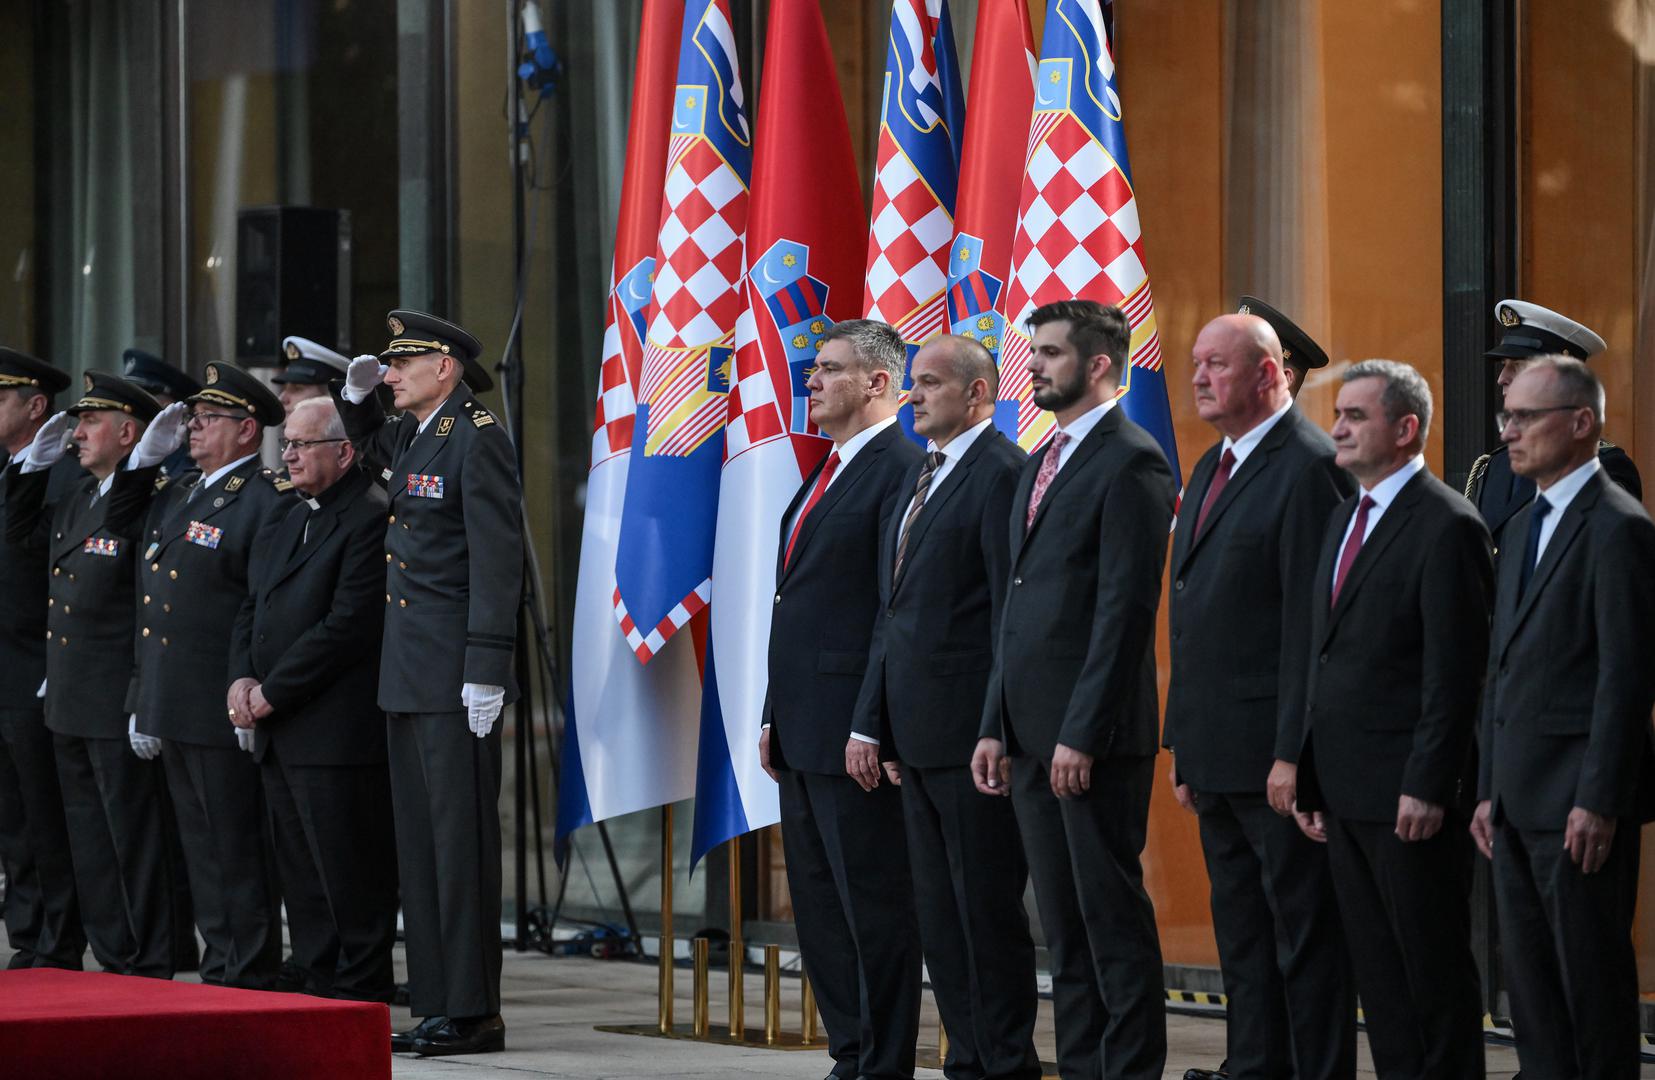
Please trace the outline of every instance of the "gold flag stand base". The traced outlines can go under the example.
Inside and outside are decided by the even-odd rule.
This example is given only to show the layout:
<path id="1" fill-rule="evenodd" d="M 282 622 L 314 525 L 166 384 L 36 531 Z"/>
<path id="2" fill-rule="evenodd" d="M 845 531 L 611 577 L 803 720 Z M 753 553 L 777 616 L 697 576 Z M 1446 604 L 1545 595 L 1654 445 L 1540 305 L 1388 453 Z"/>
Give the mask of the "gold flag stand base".
<path id="1" fill-rule="evenodd" d="M 644 1036 L 731 1046 L 784 1051 L 824 1050 L 828 1041 L 821 1036 L 807 1043 L 799 1033 L 787 1031 L 777 1033 L 775 1040 L 770 1042 L 762 1032 L 746 1031 L 732 1036 L 725 1026 L 711 1026 L 705 1034 L 696 1034 L 694 1025 L 684 1024 L 676 1025 L 670 1033 L 664 1033 L 654 1024 L 633 1024 L 629 1025 L 598 1025 L 594 1030 L 611 1033 Z"/>

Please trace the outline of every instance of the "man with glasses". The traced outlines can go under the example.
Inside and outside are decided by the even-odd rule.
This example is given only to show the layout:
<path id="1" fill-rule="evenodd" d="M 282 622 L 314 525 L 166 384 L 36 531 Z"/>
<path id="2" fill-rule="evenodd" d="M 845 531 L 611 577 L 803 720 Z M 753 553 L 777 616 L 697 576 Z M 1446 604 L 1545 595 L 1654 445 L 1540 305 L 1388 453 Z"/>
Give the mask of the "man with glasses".
<path id="1" fill-rule="evenodd" d="M 389 469 L 390 512 L 385 533 L 385 624 L 377 700 L 385 711 L 412 1013 L 424 1019 L 413 1030 L 392 1035 L 392 1049 L 433 1056 L 503 1050 L 505 1026 L 500 1017 L 501 838 L 498 811 L 502 740 L 496 724 L 503 705 L 515 700 L 514 647 L 523 571 L 521 496 L 511 439 L 474 394 L 492 387 L 476 338 L 451 322 L 428 314 L 398 310 L 386 319 L 393 339 L 382 354 L 354 358 L 337 399 L 347 432 L 374 469 Z M 403 415 L 388 421 L 374 392 L 383 381 Z"/>
<path id="2" fill-rule="evenodd" d="M 205 388 L 187 400 L 189 450 L 199 470 L 168 486 L 150 507 L 140 555 L 137 668 L 128 700 L 137 733 L 162 739 L 168 786 L 175 808 L 197 923 L 206 946 L 200 969 L 203 982 L 260 989 L 274 986 L 280 961 L 281 934 L 274 864 L 268 849 L 259 769 L 250 756 L 254 732 L 235 727 L 226 707 L 230 638 L 248 589 L 249 562 L 256 538 L 292 506 L 291 485 L 258 464 L 263 428 L 285 418 L 281 403 L 257 378 L 228 363 L 208 363 Z"/>
<path id="3" fill-rule="evenodd" d="M 141 388 L 116 376 L 94 371 L 85 375 L 84 394 L 69 409 L 41 425 L 7 473 L 7 526 L 11 538 L 32 531 L 45 511 L 51 473 L 73 446 L 87 475 L 55 506 L 42 573 L 47 584 L 45 718 L 53 737 L 56 768 L 81 915 L 93 954 L 105 972 L 170 978 L 176 969 L 171 868 L 166 840 L 165 784 L 154 741 L 132 732 L 125 701 L 133 671 L 134 573 L 144 512 L 153 495 L 159 464 L 182 441 L 182 405 L 165 411 Z"/>
<path id="4" fill-rule="evenodd" d="M 1484 356 L 1500 364 L 1496 380 L 1503 401 L 1516 376 L 1538 355 L 1556 354 L 1586 361 L 1607 348 L 1601 336 L 1579 322 L 1537 304 L 1508 298 L 1497 303 L 1494 314 L 1504 330 L 1501 341 Z M 1471 468 L 1464 494 L 1477 506 L 1494 540 L 1496 558 L 1505 544 L 1501 538 L 1507 522 L 1535 498 L 1535 482 L 1514 470 L 1505 443 L 1479 458 Z M 1642 496 L 1641 477 L 1631 458 L 1621 448 L 1600 439 L 1597 454 L 1609 478 L 1640 500 Z"/>
<path id="5" fill-rule="evenodd" d="M 252 731 L 272 825 L 295 966 L 305 972 L 305 990 L 341 998 L 388 1001 L 393 994 L 392 951 L 396 930 L 397 888 L 384 717 L 377 704 L 379 644 L 384 623 L 382 543 L 387 497 L 361 469 L 331 398 L 299 400 L 287 416 L 282 460 L 302 501 L 292 505 L 256 550 L 231 647 L 228 702 L 236 727 Z M 359 664 L 357 651 L 367 649 L 374 660 Z"/>

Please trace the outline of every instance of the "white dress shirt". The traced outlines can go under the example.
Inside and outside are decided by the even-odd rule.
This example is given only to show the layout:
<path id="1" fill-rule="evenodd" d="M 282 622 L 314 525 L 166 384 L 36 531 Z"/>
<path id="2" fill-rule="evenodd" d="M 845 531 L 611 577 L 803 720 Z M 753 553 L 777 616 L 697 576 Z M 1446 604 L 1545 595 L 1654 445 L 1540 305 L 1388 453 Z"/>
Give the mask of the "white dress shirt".
<path id="1" fill-rule="evenodd" d="M 1364 545 L 1385 512 L 1406 484 L 1419 472 L 1425 468 L 1424 456 L 1419 454 L 1370 489 L 1364 487 L 1359 490 L 1358 505 L 1361 497 L 1371 498 L 1374 504 L 1369 510 L 1362 539 Z M 1349 541 L 1356 522 L 1357 514 L 1353 514 L 1341 540 L 1338 551 L 1341 555 Z M 1340 556 L 1336 555 L 1335 567 Z"/>
<path id="2" fill-rule="evenodd" d="M 1287 404 L 1237 439 L 1225 438 L 1220 451 L 1228 450 L 1233 456 L 1232 476 L 1237 472 L 1250 454 L 1261 443 L 1264 438 L 1291 408 L 1293 403 L 1290 397 Z"/>
<path id="3" fill-rule="evenodd" d="M 994 423 L 991 416 L 954 437 L 946 446 L 938 447 L 934 440 L 928 442 L 927 446 L 928 452 L 942 452 L 944 459 L 932 476 L 928 492 L 935 492 L 976 441 Z M 911 499 L 904 512 L 904 521 L 907 513 L 912 510 L 913 500 Z"/>
<path id="4" fill-rule="evenodd" d="M 1118 404 L 1120 398 L 1116 396 L 1111 398 L 1077 418 L 1066 427 L 1062 424 L 1058 424 L 1058 430 L 1068 436 L 1068 441 L 1063 447 L 1058 460 L 1058 472 L 1068 462 L 1080 444 L 1110 410 Z"/>
<path id="5" fill-rule="evenodd" d="M 1568 506 L 1601 467 L 1598 457 L 1594 454 L 1589 461 L 1553 483 L 1550 488 L 1539 491 L 1539 495 L 1544 496 L 1551 509 L 1543 519 L 1537 545 L 1536 562 L 1542 557 L 1551 538 L 1555 533 L 1563 513 Z"/>

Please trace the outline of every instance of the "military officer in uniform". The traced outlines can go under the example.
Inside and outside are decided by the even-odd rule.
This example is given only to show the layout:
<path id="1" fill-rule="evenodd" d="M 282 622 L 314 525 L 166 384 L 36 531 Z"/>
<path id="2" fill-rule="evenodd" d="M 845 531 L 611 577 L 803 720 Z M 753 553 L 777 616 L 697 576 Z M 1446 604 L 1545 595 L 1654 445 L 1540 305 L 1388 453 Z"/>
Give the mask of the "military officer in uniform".
<path id="1" fill-rule="evenodd" d="M 281 423 L 285 413 L 275 395 L 253 376 L 226 362 L 208 363 L 205 387 L 187 399 L 190 453 L 199 470 L 167 486 L 148 511 L 139 575 L 138 665 L 128 699 L 137 732 L 163 740 L 167 781 L 179 828 L 197 925 L 206 946 L 200 969 L 203 982 L 259 989 L 273 987 L 280 961 L 281 931 L 273 860 L 267 841 L 259 770 L 250 755 L 252 732 L 239 733 L 226 709 L 230 638 L 248 588 L 249 559 L 257 537 L 292 506 L 291 486 L 260 465 L 257 456 L 264 426 Z"/>
<path id="2" fill-rule="evenodd" d="M 296 967 L 305 972 L 306 990 L 341 998 L 386 1001 L 393 995 L 392 951 L 396 931 L 397 883 L 384 717 L 377 706 L 378 650 L 384 620 L 382 544 L 387 498 L 360 468 L 331 398 L 305 398 L 288 412 L 282 456 L 300 498 L 256 551 L 232 646 L 228 705 L 237 727 L 254 730 L 254 752 L 264 783 Z M 356 650 L 371 647 L 375 663 L 357 663 Z"/>
<path id="3" fill-rule="evenodd" d="M 282 347 L 288 365 L 273 378 L 281 404 L 290 412 L 299 401 L 314 398 L 329 398 L 329 383 L 344 377 L 349 361 L 344 355 L 301 336 L 289 336 L 283 340 Z"/>
<path id="4" fill-rule="evenodd" d="M 476 338 L 455 324 L 425 313 L 397 310 L 387 318 L 393 339 L 382 354 L 353 359 L 337 399 L 347 432 L 374 468 L 389 469 L 384 633 L 378 699 L 386 714 L 412 1013 L 424 1018 L 414 1029 L 392 1036 L 392 1048 L 428 1055 L 477 1053 L 503 1049 L 505 1028 L 499 1014 L 501 881 L 499 799 L 502 739 L 495 725 L 502 707 L 517 697 L 512 664 L 523 568 L 520 492 L 511 439 L 474 392 L 492 387 Z M 374 391 L 384 381 L 402 415 L 388 421 Z"/>
<path id="5" fill-rule="evenodd" d="M 22 459 L 7 472 L 7 530 L 30 530 L 43 512 L 51 468 L 63 458 L 71 423 L 81 465 L 90 473 L 55 507 L 48 548 L 46 723 L 51 731 L 82 917 L 93 954 L 105 971 L 168 978 L 175 970 L 170 866 L 165 834 L 164 782 L 153 743 L 132 731 L 124 701 L 133 667 L 134 569 L 143 513 L 154 492 L 159 464 L 178 444 L 182 406 L 165 413 L 145 391 L 119 377 L 94 371 L 85 377 L 85 393 L 69 410 L 43 425 Z"/>
<path id="6" fill-rule="evenodd" d="M 1585 362 L 1607 348 L 1603 338 L 1584 325 L 1557 312 L 1526 301 L 1509 299 L 1498 302 L 1494 312 L 1504 331 L 1501 341 L 1484 355 L 1500 364 L 1496 379 L 1502 400 L 1516 375 L 1536 356 L 1559 353 Z M 1470 470 L 1465 495 L 1476 505 L 1494 540 L 1496 557 L 1505 546 L 1502 534 L 1506 523 L 1535 498 L 1535 482 L 1512 471 L 1507 447 L 1503 444 L 1478 458 Z M 1642 498 L 1641 476 L 1631 458 L 1616 445 L 1600 439 L 1599 459 L 1608 477 L 1638 499 Z"/>
<path id="7" fill-rule="evenodd" d="M 46 727 L 40 689 L 46 673 L 47 552 L 54 508 L 85 474 L 73 455 L 66 454 L 47 473 L 43 507 L 32 528 L 0 542 L 0 859 L 7 879 L 4 915 L 13 955 L 9 966 L 80 968 L 85 948 L 51 734 Z M 53 396 L 69 387 L 69 374 L 27 354 L 0 346 L 0 446 L 10 463 L 24 453 L 53 413 Z M 7 481 L 0 473 L 0 537 L 7 533 L 4 506 Z"/>
<path id="8" fill-rule="evenodd" d="M 123 372 L 127 380 L 145 390 L 163 407 L 188 398 L 200 389 L 200 384 L 191 376 L 152 353 L 130 347 L 123 354 Z M 161 464 L 161 477 L 175 479 L 194 468 L 187 445 L 181 445 Z"/>

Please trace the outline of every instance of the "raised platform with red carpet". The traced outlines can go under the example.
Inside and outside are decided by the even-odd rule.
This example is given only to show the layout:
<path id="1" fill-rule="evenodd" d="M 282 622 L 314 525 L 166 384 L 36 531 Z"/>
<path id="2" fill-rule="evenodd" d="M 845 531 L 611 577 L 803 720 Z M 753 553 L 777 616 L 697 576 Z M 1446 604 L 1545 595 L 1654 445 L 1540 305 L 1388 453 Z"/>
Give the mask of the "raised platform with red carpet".
<path id="1" fill-rule="evenodd" d="M 115 975 L 47 970 L 0 971 L 0 1076 L 21 1078 L 144 1077 L 191 1078 L 348 1078 L 352 1080 L 389 1080 L 391 1073 L 389 1009 L 382 1004 L 331 1001 L 302 995 L 240 990 Z"/>

